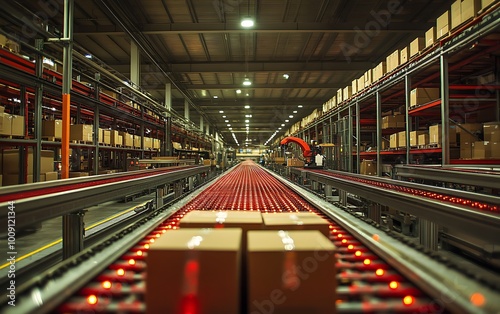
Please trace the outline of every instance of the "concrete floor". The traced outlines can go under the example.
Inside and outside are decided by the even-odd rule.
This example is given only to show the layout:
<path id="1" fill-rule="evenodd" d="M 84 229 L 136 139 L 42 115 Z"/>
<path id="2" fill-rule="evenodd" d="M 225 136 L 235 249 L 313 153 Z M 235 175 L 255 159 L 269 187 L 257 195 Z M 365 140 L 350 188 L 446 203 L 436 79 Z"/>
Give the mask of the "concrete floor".
<path id="1" fill-rule="evenodd" d="M 57 217 L 43 222 L 41 228 L 36 231 L 24 232 L 20 230 L 16 230 L 15 246 L 16 256 L 16 270 L 62 248 L 61 238 L 62 234 L 62 217 Z M 87 208 L 84 218 L 85 227 L 87 236 L 96 230 L 101 228 L 105 225 L 128 216 L 135 214 L 133 209 L 142 204 L 154 198 L 154 193 L 152 194 L 140 197 L 126 203 L 114 201 L 105 203 Z M 6 276 L 9 264 L 8 260 L 10 251 L 8 247 L 7 239 L 5 236 L 0 239 L 0 277 Z"/>

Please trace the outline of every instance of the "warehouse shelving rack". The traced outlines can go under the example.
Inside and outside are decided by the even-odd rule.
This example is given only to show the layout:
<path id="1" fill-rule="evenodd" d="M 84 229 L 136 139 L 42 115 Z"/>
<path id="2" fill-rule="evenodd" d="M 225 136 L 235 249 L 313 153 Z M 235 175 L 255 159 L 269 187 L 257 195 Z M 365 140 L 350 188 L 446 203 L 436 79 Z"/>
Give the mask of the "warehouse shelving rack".
<path id="1" fill-rule="evenodd" d="M 92 142 L 69 143 L 74 155 L 74 170 L 80 170 L 80 155 L 88 159 L 88 169 L 94 174 L 98 174 L 101 162 L 105 162 L 106 168 L 125 169 L 127 158 L 150 158 L 155 156 L 172 154 L 171 137 L 178 136 L 193 147 L 204 149 L 211 149 L 212 141 L 209 136 L 193 131 L 183 131 L 184 121 L 174 112 L 168 112 L 148 96 L 125 85 L 116 89 L 112 88 L 124 83 L 104 68 L 95 65 L 86 72 L 75 71 L 76 77 L 73 81 L 71 115 L 74 122 L 94 125 L 94 136 Z M 42 148 L 55 151 L 56 163 L 53 169 L 57 170 L 60 143 L 42 139 L 41 124 L 43 117 L 60 118 L 62 74 L 43 65 L 44 58 L 55 59 L 43 52 L 41 40 L 37 40 L 38 50 L 25 44 L 27 52 L 31 57 L 19 55 L 7 50 L 0 49 L 0 101 L 10 113 L 16 113 L 25 117 L 24 137 L 3 136 L 0 140 L 0 148 L 20 148 L 20 159 L 25 159 L 27 148 L 34 148 L 34 182 L 40 181 L 40 166 L 38 157 Z M 116 147 L 100 144 L 98 136 L 99 127 L 106 129 L 120 130 L 139 135 L 142 139 L 140 149 L 128 147 Z M 144 134 L 161 140 L 164 146 L 159 149 L 144 149 Z M 20 182 L 26 182 L 28 169 L 20 169 Z M 80 58 L 85 62 L 91 62 L 81 55 Z M 76 59 L 80 55 L 75 53 Z M 85 81 L 81 81 L 82 76 Z"/>
<path id="2" fill-rule="evenodd" d="M 444 166 L 452 164 L 499 164 L 500 160 L 491 159 L 475 160 L 458 159 L 458 156 L 450 156 L 450 148 L 448 136 L 443 133 L 441 147 L 421 149 L 411 149 L 408 144 L 405 149 L 384 151 L 381 146 L 383 138 L 391 132 L 406 131 L 406 142 L 409 143 L 409 132 L 426 123 L 438 123 L 444 126 L 442 130 L 447 130 L 450 123 L 467 121 L 470 116 L 477 115 L 477 109 L 492 109 L 488 119 L 500 121 L 500 94 L 499 73 L 494 73 L 496 81 L 489 84 L 464 84 L 459 81 L 465 77 L 486 72 L 492 68 L 499 69 L 498 57 L 493 62 L 491 56 L 500 50 L 498 35 L 500 28 L 500 6 L 496 4 L 446 37 L 435 42 L 433 46 L 425 49 L 416 56 L 350 98 L 342 102 L 293 135 L 309 140 L 314 139 L 320 142 L 333 142 L 337 147 L 334 155 L 333 168 L 351 172 L 358 172 L 361 160 L 366 159 L 387 160 L 398 163 L 411 163 L 423 158 L 430 158 Z M 434 101 L 415 108 L 409 108 L 411 90 L 418 87 L 436 87 L 441 89 L 441 97 Z M 404 128 L 389 130 L 381 129 L 382 111 L 393 110 L 403 105 L 406 111 L 402 112 L 406 121 L 410 121 Z M 374 142 L 376 150 L 365 152 L 361 150 L 361 142 Z M 377 174 L 382 176 L 382 162 L 377 162 Z M 457 114 L 463 116 L 457 120 Z"/>

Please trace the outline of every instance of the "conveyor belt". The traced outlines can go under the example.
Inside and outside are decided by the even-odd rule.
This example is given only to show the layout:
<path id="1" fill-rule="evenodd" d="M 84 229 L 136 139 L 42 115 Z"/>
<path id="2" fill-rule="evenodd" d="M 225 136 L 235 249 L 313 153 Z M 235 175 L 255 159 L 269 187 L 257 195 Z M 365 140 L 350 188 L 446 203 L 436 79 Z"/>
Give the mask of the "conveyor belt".
<path id="1" fill-rule="evenodd" d="M 179 220 L 188 212 L 194 209 L 215 210 L 258 210 L 264 212 L 277 212 L 310 211 L 322 216 L 330 221 L 331 239 L 337 247 L 338 288 L 337 313 L 443 313 L 447 310 L 441 307 L 435 299 L 427 295 L 413 283 L 370 250 L 338 224 L 322 213 L 300 196 L 277 179 L 251 162 L 243 162 L 177 211 L 145 237 L 137 242 L 129 251 L 110 263 L 101 273 L 58 307 L 58 313 L 142 313 L 146 310 L 144 302 L 146 267 L 144 260 L 150 244 L 158 237 L 169 230 L 178 228 Z"/>

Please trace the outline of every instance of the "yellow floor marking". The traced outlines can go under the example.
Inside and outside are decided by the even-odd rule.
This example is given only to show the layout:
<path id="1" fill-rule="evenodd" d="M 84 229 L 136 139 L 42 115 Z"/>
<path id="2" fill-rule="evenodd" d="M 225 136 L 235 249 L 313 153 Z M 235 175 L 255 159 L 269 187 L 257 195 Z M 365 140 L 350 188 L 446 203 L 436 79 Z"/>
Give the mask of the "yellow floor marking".
<path id="1" fill-rule="evenodd" d="M 87 231 L 100 225 L 115 218 L 125 214 L 137 208 L 138 207 L 143 206 L 149 202 L 150 201 L 147 201 L 142 203 L 128 209 L 124 211 L 111 216 L 103 220 L 89 226 L 84 229 Z M 44 246 L 24 255 L 20 257 L 15 259 L 16 263 L 31 256 L 62 242 L 62 238 L 61 238 L 57 240 Z M 0 266 L 0 270 L 9 266 L 10 264 L 11 263 L 6 263 Z"/>

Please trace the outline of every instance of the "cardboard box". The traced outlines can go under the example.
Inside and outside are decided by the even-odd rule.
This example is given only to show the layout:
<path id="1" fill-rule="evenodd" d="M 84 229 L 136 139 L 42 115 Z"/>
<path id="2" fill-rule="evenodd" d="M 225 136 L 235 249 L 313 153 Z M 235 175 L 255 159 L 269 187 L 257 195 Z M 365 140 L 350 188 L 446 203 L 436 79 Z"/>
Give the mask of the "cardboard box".
<path id="1" fill-rule="evenodd" d="M 343 99 L 346 100 L 350 98 L 351 96 L 352 98 L 353 89 L 352 91 L 352 86 L 346 86 L 343 90 Z"/>
<path id="2" fill-rule="evenodd" d="M 329 237 L 330 232 L 329 227 L 329 222 L 321 217 L 314 213 L 306 212 L 296 212 L 292 213 L 262 213 L 262 219 L 264 224 L 264 228 L 268 230 L 316 230 L 321 232 L 324 236 Z"/>
<path id="3" fill-rule="evenodd" d="M 464 149 L 470 150 L 472 153 L 472 143 L 478 141 L 480 133 L 483 131 L 483 125 L 479 123 L 467 123 L 465 124 L 461 124 L 457 127 L 457 131 L 460 135 L 460 147 Z"/>
<path id="4" fill-rule="evenodd" d="M 390 141 L 386 139 L 382 138 L 381 147 L 382 150 L 387 150 L 390 146 Z"/>
<path id="5" fill-rule="evenodd" d="M 358 91 L 358 84 L 357 79 L 354 79 L 351 84 L 351 90 L 353 95 L 357 93 Z"/>
<path id="6" fill-rule="evenodd" d="M 490 122 L 488 123 L 484 123 L 483 126 L 484 141 L 496 142 L 500 142 L 500 122 Z"/>
<path id="7" fill-rule="evenodd" d="M 480 11 L 481 7 L 481 1 L 479 0 L 463 0 L 461 3 L 461 19 L 462 23 L 466 22 L 476 16 L 478 11 Z"/>
<path id="8" fill-rule="evenodd" d="M 81 177 L 85 177 L 90 175 L 89 174 L 88 172 L 70 172 L 69 174 L 69 178 Z"/>
<path id="9" fill-rule="evenodd" d="M 217 313 L 240 313 L 241 257 L 242 230 L 237 228 L 217 229 L 192 229 L 188 228 L 168 231 L 151 244 L 146 260 L 147 267 L 146 288 L 148 292 L 145 296 L 146 308 L 146 313 L 152 314 L 163 313 L 185 313 L 181 305 L 191 298 L 196 298 L 198 307 L 196 313 L 204 314 Z"/>
<path id="10" fill-rule="evenodd" d="M 364 76 L 363 76 L 357 79 L 357 86 L 358 90 L 357 91 L 358 93 L 362 91 L 365 87 L 365 85 Z"/>
<path id="11" fill-rule="evenodd" d="M 23 164 L 20 161 L 19 149 L 7 149 L 3 151 L 3 174 L 18 174 Z M 54 169 L 54 152 L 50 150 L 42 150 L 40 158 L 40 173 L 52 172 Z M 33 150 L 29 149 L 27 153 L 28 164 L 27 165 L 27 174 L 32 176 L 33 172 Z"/>
<path id="12" fill-rule="evenodd" d="M 410 146 L 418 146 L 418 137 L 421 135 L 427 134 L 427 131 L 411 131 L 410 134 Z"/>
<path id="13" fill-rule="evenodd" d="M 417 37 L 410 43 L 410 47 L 409 56 L 410 58 L 416 55 L 426 47 L 426 41 L 424 37 Z"/>
<path id="14" fill-rule="evenodd" d="M 133 146 L 136 148 L 141 148 L 142 137 L 137 135 L 134 135 L 133 138 Z"/>
<path id="15" fill-rule="evenodd" d="M 103 138 L 103 143 L 106 144 L 110 145 L 111 143 L 111 131 L 109 130 L 102 130 Z"/>
<path id="16" fill-rule="evenodd" d="M 335 307 L 337 282 L 335 265 L 336 261 L 334 253 L 336 249 L 332 242 L 317 231 L 250 231 L 248 235 L 247 268 L 248 292 L 248 313 L 282 313 L 293 314 L 316 313 L 336 313 Z M 297 271 L 299 268 L 305 275 L 300 276 Z M 237 312 L 223 312 L 227 313 L 239 313 Z"/>
<path id="17" fill-rule="evenodd" d="M 123 146 L 124 140 L 122 135 L 118 135 L 118 141 L 119 145 Z"/>
<path id="18" fill-rule="evenodd" d="M 439 88 L 416 88 L 411 91 L 410 96 L 410 107 L 411 107 L 428 103 L 436 100 L 440 98 L 440 93 Z"/>
<path id="19" fill-rule="evenodd" d="M 418 146 L 428 145 L 429 143 L 429 134 L 427 133 L 422 133 L 424 134 L 420 134 L 419 133 L 417 142 Z"/>
<path id="20" fill-rule="evenodd" d="M 425 34 L 425 48 L 432 46 L 436 40 L 436 29 L 435 27 L 431 27 Z"/>
<path id="21" fill-rule="evenodd" d="M 51 137 L 55 139 L 61 139 L 62 137 L 62 120 L 46 120 L 42 121 L 42 137 Z"/>
<path id="22" fill-rule="evenodd" d="M 120 132 L 115 130 L 111 130 L 110 133 L 110 144 L 114 146 L 119 145 L 121 146 L 123 144 L 123 140 L 119 138 L 119 136 Z"/>
<path id="23" fill-rule="evenodd" d="M 93 142 L 93 125 L 76 124 L 74 125 L 70 125 L 70 140 L 73 141 Z"/>
<path id="24" fill-rule="evenodd" d="M 489 141 L 490 149 L 490 158 L 500 158 L 500 141 L 491 141 L 490 143 Z"/>
<path id="25" fill-rule="evenodd" d="M 486 8 L 496 2 L 496 0 L 481 0 L 481 7 L 482 9 Z"/>
<path id="26" fill-rule="evenodd" d="M 12 125 L 12 119 L 10 115 L 6 113 L 0 113 L 0 135 L 11 135 Z"/>
<path id="27" fill-rule="evenodd" d="M 160 149 L 161 147 L 161 141 L 158 139 L 153 139 L 153 148 L 156 149 Z"/>
<path id="28" fill-rule="evenodd" d="M 102 89 L 101 93 L 102 93 L 112 98 L 117 99 L 118 99 L 118 94 L 114 91 L 109 90 L 105 89 Z"/>
<path id="29" fill-rule="evenodd" d="M 364 73 L 364 86 L 367 87 L 373 83 L 373 72 L 371 68 Z"/>
<path id="30" fill-rule="evenodd" d="M 149 149 L 153 148 L 152 138 L 148 137 L 144 137 L 144 149 Z"/>
<path id="31" fill-rule="evenodd" d="M 45 173 L 45 181 L 51 181 L 58 180 L 58 172 L 49 172 Z"/>
<path id="32" fill-rule="evenodd" d="M 382 118 L 382 129 L 395 128 L 399 127 L 398 126 L 398 122 L 401 123 L 401 121 L 404 125 L 405 121 L 405 116 L 403 115 L 394 115 L 390 116 L 386 116 Z"/>
<path id="33" fill-rule="evenodd" d="M 491 155 L 489 142 L 487 141 L 477 141 L 472 144 L 473 149 L 472 154 L 472 158 L 475 159 L 485 159 L 490 157 Z"/>
<path id="34" fill-rule="evenodd" d="M 450 18 L 450 12 L 448 9 L 447 11 L 443 13 L 440 17 L 437 18 L 436 23 L 437 27 L 436 28 L 436 38 L 438 39 L 443 37 L 449 34 L 450 30 L 451 23 Z"/>
<path id="35" fill-rule="evenodd" d="M 398 148 L 399 146 L 399 137 L 398 133 L 395 133 L 390 135 L 390 148 Z"/>
<path id="36" fill-rule="evenodd" d="M 33 183 L 33 175 L 31 174 L 27 175 L 26 182 L 23 182 L 21 178 L 21 183 L 19 183 L 19 173 L 15 173 L 17 174 L 3 174 L 2 177 L 2 186 L 9 186 L 28 183 Z"/>
<path id="37" fill-rule="evenodd" d="M 377 175 L 377 162 L 373 160 L 363 160 L 360 165 L 360 174 L 367 175 L 373 175 L 373 176 Z"/>
<path id="38" fill-rule="evenodd" d="M 290 167 L 304 167 L 304 163 L 303 161 L 296 158 L 288 158 L 287 161 L 287 166 Z"/>
<path id="39" fill-rule="evenodd" d="M 406 131 L 400 131 L 402 132 L 398 132 L 398 147 L 405 147 L 407 146 L 406 139 Z"/>
<path id="40" fill-rule="evenodd" d="M 429 144 L 441 144 L 442 142 L 441 129 L 442 131 L 441 125 L 433 125 L 429 127 Z M 456 145 L 457 141 L 456 140 L 456 126 L 454 126 L 450 125 L 449 130 L 449 140 L 450 144 Z"/>
<path id="41" fill-rule="evenodd" d="M 400 52 L 400 64 L 403 64 L 408 62 L 410 58 L 410 51 L 409 47 L 404 47 Z"/>
<path id="42" fill-rule="evenodd" d="M 336 95 L 338 103 L 340 104 L 344 99 L 343 96 L 343 89 L 338 89 L 337 91 L 337 95 Z"/>
<path id="43" fill-rule="evenodd" d="M 123 142 L 122 140 L 122 145 L 126 147 L 133 147 L 134 145 L 134 138 L 132 134 L 129 134 L 125 132 L 120 132 L 121 137 L 122 135 Z"/>
<path id="44" fill-rule="evenodd" d="M 373 81 L 376 81 L 383 77 L 387 72 L 386 62 L 382 61 L 373 69 Z"/>
<path id="45" fill-rule="evenodd" d="M 451 28 L 452 30 L 456 28 L 461 25 L 462 21 L 461 14 L 461 0 L 456 0 L 458 1 L 453 2 L 451 6 L 450 16 L 451 22 Z"/>
<path id="46" fill-rule="evenodd" d="M 12 136 L 24 136 L 25 132 L 25 123 L 24 116 L 12 115 L 10 115 L 11 123 L 11 132 L 10 132 Z"/>

